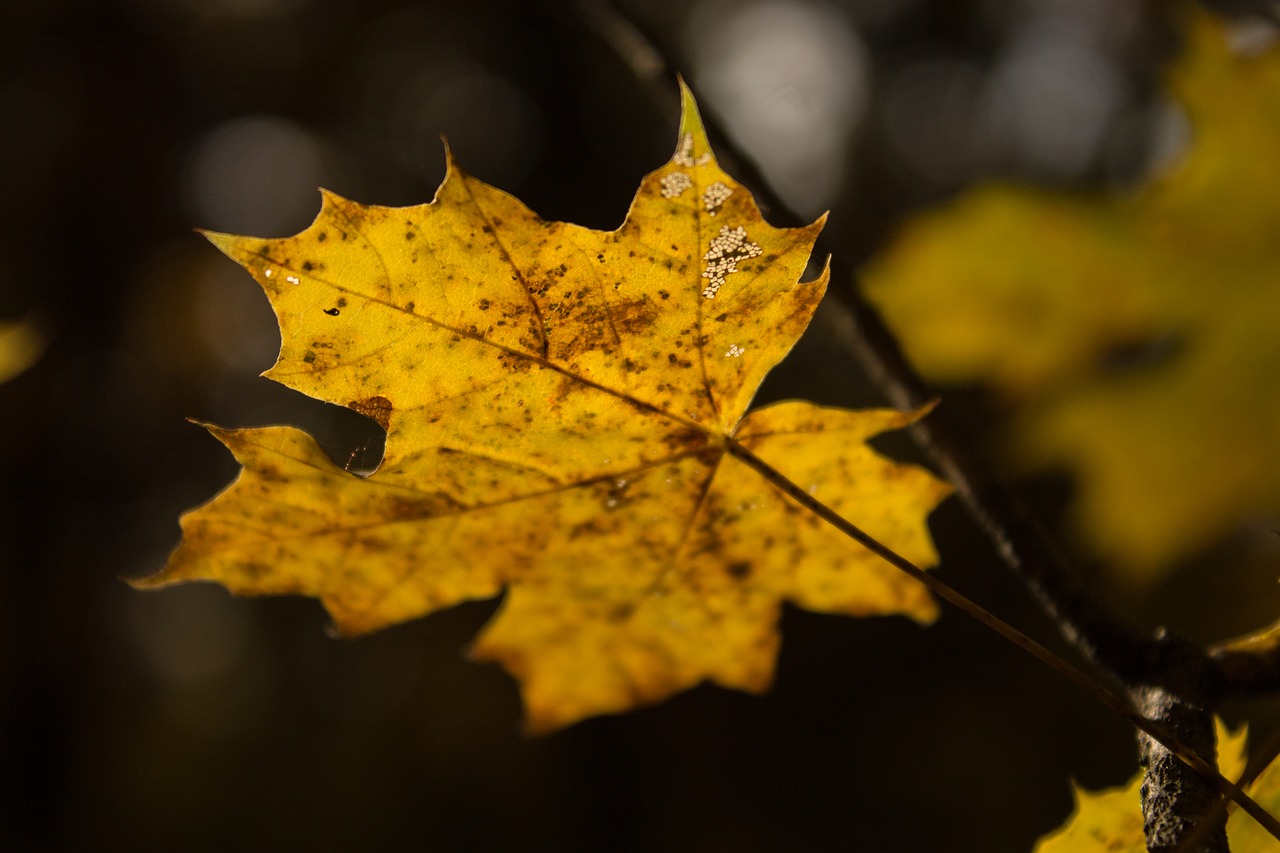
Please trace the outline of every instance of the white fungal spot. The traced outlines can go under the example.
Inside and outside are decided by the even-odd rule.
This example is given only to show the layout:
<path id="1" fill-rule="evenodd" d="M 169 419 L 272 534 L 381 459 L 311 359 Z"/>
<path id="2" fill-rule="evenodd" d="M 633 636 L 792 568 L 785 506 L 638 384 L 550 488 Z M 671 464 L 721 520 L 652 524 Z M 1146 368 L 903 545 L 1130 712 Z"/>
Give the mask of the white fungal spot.
<path id="1" fill-rule="evenodd" d="M 605 504 L 606 508 L 612 509 L 617 507 L 619 503 L 618 499 L 613 497 L 606 498 Z"/>
<path id="2" fill-rule="evenodd" d="M 733 193 L 732 189 L 722 182 L 717 181 L 709 186 L 704 192 L 702 198 L 705 209 L 710 216 L 714 217 L 724 203 Z"/>
<path id="3" fill-rule="evenodd" d="M 664 198 L 671 199 L 678 197 L 693 185 L 692 179 L 685 172 L 675 171 L 660 179 L 661 193 Z"/>
<path id="4" fill-rule="evenodd" d="M 728 275 L 737 272 L 737 262 L 759 256 L 763 251 L 760 246 L 748 240 L 745 227 L 732 228 L 723 225 L 718 236 L 712 238 L 709 249 L 703 256 L 707 264 L 701 276 L 709 281 L 702 292 L 705 298 L 712 299 L 724 284 Z"/>
<path id="5" fill-rule="evenodd" d="M 265 277 L 269 279 L 273 277 L 274 273 L 274 270 L 270 268 L 266 268 L 263 273 Z"/>
<path id="6" fill-rule="evenodd" d="M 735 344 L 730 346 L 729 350 L 726 352 L 725 357 L 730 358 L 737 358 L 743 355 L 746 349 L 736 344 Z"/>
<path id="7" fill-rule="evenodd" d="M 677 149 L 672 158 L 677 165 L 688 167 L 692 167 L 704 164 L 710 161 L 711 157 L 710 153 L 705 153 L 695 160 L 693 156 L 694 143 L 692 134 L 686 133 L 680 139 Z"/>
<path id="8" fill-rule="evenodd" d="M 290 275 L 286 277 L 286 281 L 291 284 L 296 285 L 300 284 L 300 279 L 296 276 Z"/>

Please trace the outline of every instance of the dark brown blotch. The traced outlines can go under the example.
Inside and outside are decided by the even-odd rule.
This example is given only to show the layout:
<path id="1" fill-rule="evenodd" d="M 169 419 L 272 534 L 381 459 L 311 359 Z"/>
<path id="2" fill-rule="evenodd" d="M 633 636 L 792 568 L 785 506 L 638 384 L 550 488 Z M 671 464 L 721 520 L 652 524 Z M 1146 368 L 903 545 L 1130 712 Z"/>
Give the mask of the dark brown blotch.
<path id="1" fill-rule="evenodd" d="M 560 327 L 566 331 L 572 331 L 572 337 L 556 342 L 554 357 L 559 360 L 570 361 L 585 352 L 596 350 L 609 350 L 626 338 L 644 335 L 650 330 L 658 312 L 657 304 L 646 298 L 603 304 L 597 304 L 580 301 L 573 315 L 574 322 Z"/>
<path id="2" fill-rule="evenodd" d="M 347 406 L 357 412 L 375 421 L 385 430 L 389 430 L 390 421 L 393 410 L 393 406 L 390 400 L 383 396 L 378 395 L 360 400 L 350 401 Z"/>
<path id="3" fill-rule="evenodd" d="M 693 427 L 689 427 L 665 434 L 662 438 L 663 443 L 673 452 L 685 451 L 697 448 L 707 444 L 709 437 L 705 431 Z"/>
<path id="4" fill-rule="evenodd" d="M 632 603 L 619 603 L 611 607 L 606 615 L 606 619 L 610 622 L 615 624 L 627 621 L 636 612 L 636 605 Z"/>
<path id="5" fill-rule="evenodd" d="M 387 520 L 402 520 L 423 519 L 460 511 L 465 509 L 464 505 L 449 496 L 439 493 L 434 493 L 425 497 L 413 498 L 398 496 L 388 499 L 383 507 Z"/>

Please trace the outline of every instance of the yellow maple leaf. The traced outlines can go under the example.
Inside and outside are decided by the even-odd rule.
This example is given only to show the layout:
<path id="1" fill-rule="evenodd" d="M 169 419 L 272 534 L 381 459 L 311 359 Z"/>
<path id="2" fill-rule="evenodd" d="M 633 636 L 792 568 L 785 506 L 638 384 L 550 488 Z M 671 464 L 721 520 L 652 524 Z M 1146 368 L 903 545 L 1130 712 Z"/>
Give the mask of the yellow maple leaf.
<path id="1" fill-rule="evenodd" d="M 657 700 L 704 680 L 755 692 L 768 686 L 776 660 L 778 612 L 784 599 L 815 610 L 863 615 L 897 613 L 927 623 L 936 607 L 923 587 L 824 525 L 727 450 L 737 442 L 919 565 L 937 561 L 923 520 L 949 489 L 923 470 L 879 457 L 863 443 L 868 436 L 908 424 L 916 415 L 885 411 L 851 412 L 788 401 L 742 416 L 765 373 L 785 355 L 810 320 L 828 278 L 799 282 L 821 224 L 778 230 L 766 224 L 748 192 L 718 167 L 687 88 L 677 150 L 669 163 L 645 178 L 622 228 L 609 233 L 541 219 L 512 197 L 464 174 L 453 160 L 432 204 L 406 208 L 365 207 L 327 193 L 318 220 L 296 237 L 272 240 L 210 234 L 211 241 L 255 275 L 276 310 L 282 333 L 281 356 L 266 376 L 320 399 L 352 407 L 387 429 L 386 455 L 375 473 L 363 480 L 334 465 L 308 435 L 292 428 L 212 429 L 245 467 L 232 487 L 182 518 L 183 538 L 164 570 L 140 586 L 209 578 L 241 594 L 302 593 L 320 598 L 343 634 L 355 635 L 507 589 L 501 608 L 474 645 L 477 658 L 498 660 L 520 680 L 530 729 L 543 730 Z"/>
<path id="2" fill-rule="evenodd" d="M 1078 477 L 1077 520 L 1094 547 L 1135 583 L 1154 579 L 1177 559 L 1211 544 L 1246 519 L 1280 509 L 1280 401 L 1274 381 L 1280 369 L 1280 158 L 1280 51 L 1245 58 L 1230 51 L 1221 25 L 1204 15 L 1191 20 L 1187 50 L 1169 75 L 1169 86 L 1191 121 L 1192 144 L 1183 162 L 1136 195 L 1067 193 L 1002 186 L 982 186 L 915 220 L 866 271 L 867 294 L 881 307 L 915 364 L 928 376 L 946 382 L 986 381 L 1016 407 L 1013 456 L 1030 468 L 1070 467 Z M 1136 351 L 1144 357 L 1126 368 L 1117 356 Z"/>
<path id="3" fill-rule="evenodd" d="M 1144 776 L 1140 771 L 1125 785 L 1096 792 L 1075 788 L 1076 808 L 1063 826 L 1041 838 L 1034 849 L 1034 853 L 1147 853 L 1139 795 Z M 1228 842 L 1233 853 L 1270 853 L 1276 849 L 1276 839 L 1244 811 L 1236 810 L 1229 817 L 1227 823 Z M 1220 773 L 1231 779 L 1237 779 L 1245 770 L 1247 730 L 1243 727 L 1231 733 L 1220 720 L 1216 720 Z M 1280 806 L 1280 764 L 1274 762 L 1246 789 L 1250 796 L 1264 808 L 1274 813 Z"/>

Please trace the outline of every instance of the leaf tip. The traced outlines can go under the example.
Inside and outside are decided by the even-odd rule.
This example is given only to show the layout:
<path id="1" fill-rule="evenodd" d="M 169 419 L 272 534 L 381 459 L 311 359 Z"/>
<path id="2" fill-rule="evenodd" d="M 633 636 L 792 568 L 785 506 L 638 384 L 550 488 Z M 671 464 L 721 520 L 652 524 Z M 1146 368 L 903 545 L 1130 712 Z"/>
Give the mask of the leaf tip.
<path id="1" fill-rule="evenodd" d="M 165 570 L 161 570 L 139 578 L 119 577 L 118 579 L 138 591 L 146 591 L 161 588 L 176 583 L 173 579 L 167 577 Z"/>
<path id="2" fill-rule="evenodd" d="M 821 269 L 816 277 L 809 282 L 810 285 L 818 289 L 818 298 L 824 295 L 829 284 L 831 273 L 831 255 L 828 254 L 823 261 Z"/>
<path id="3" fill-rule="evenodd" d="M 442 146 L 446 162 L 446 169 L 450 170 L 456 167 L 457 163 L 454 153 L 446 136 L 443 133 L 439 135 L 439 139 Z"/>
<path id="4" fill-rule="evenodd" d="M 321 187 L 319 191 L 321 196 L 321 209 L 310 227 L 314 227 L 324 219 L 326 214 L 334 210 L 349 210 L 353 207 L 360 207 L 347 198 L 331 190 Z"/>
<path id="5" fill-rule="evenodd" d="M 187 422 L 193 425 L 204 429 L 217 438 L 223 443 L 227 444 L 231 436 L 236 430 L 223 427 L 194 418 L 187 417 Z"/>
<path id="6" fill-rule="evenodd" d="M 715 163 L 697 103 L 691 89 L 682 77 L 678 76 L 681 102 L 681 115 L 677 148 L 672 160 L 678 165 L 689 167 Z"/>
<path id="7" fill-rule="evenodd" d="M 234 260 L 236 259 L 235 250 L 236 244 L 244 238 L 237 235 L 209 230 L 197 227 L 196 232 L 202 236 L 215 246 L 221 252 Z"/>

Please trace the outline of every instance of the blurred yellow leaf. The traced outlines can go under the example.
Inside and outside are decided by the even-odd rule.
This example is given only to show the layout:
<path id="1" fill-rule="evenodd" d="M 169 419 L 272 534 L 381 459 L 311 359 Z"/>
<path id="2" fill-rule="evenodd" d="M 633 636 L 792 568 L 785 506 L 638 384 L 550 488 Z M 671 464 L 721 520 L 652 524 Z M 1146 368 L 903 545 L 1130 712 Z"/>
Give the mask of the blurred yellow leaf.
<path id="1" fill-rule="evenodd" d="M 36 363 L 44 352 L 47 342 L 47 338 L 32 320 L 20 320 L 0 323 L 0 384 L 9 381 L 27 370 Z"/>
<path id="2" fill-rule="evenodd" d="M 1193 140 L 1184 161 L 1136 195 L 1068 193 L 1000 186 L 978 188 L 913 221 L 865 273 L 868 295 L 880 306 L 916 365 L 929 377 L 944 382 L 986 381 L 1016 408 L 1013 457 L 1032 468 L 1069 467 L 1079 478 L 1078 521 L 1095 548 L 1134 582 L 1150 581 L 1177 559 L 1209 545 L 1249 517 L 1280 510 L 1280 174 L 1280 51 L 1244 58 L 1231 53 L 1220 24 L 1197 16 L 1188 30 L 1189 44 L 1169 76 L 1169 87 L 1190 118 Z"/>
<path id="3" fill-rule="evenodd" d="M 1064 826 L 1041 838 L 1033 853 L 1146 853 L 1139 789 L 1142 783 L 1141 771 L 1126 785 L 1097 792 L 1075 788 L 1076 808 Z M 1243 811 L 1236 810 L 1229 816 L 1227 826 L 1228 842 L 1233 853 L 1272 853 L 1276 848 L 1276 839 Z M 1229 732 L 1219 719 L 1217 729 L 1220 772 L 1229 779 L 1238 779 L 1245 769 L 1247 731 L 1243 727 L 1235 733 Z M 1246 791 L 1263 807 L 1273 813 L 1280 809 L 1280 766 L 1274 761 Z"/>
<path id="4" fill-rule="evenodd" d="M 212 502 L 183 516 L 183 542 L 147 588 L 192 579 L 214 579 L 240 594 L 302 593 L 320 598 L 343 634 L 358 634 L 507 589 L 501 608 L 475 644 L 476 657 L 499 660 L 521 683 L 529 725 L 539 731 L 652 702 L 706 679 L 734 688 L 762 691 L 773 675 L 781 601 L 823 611 L 933 618 L 936 606 L 923 587 L 832 531 L 726 450 L 731 437 L 919 565 L 937 560 L 923 520 L 948 489 L 925 471 L 878 457 L 862 440 L 916 417 L 891 411 L 848 412 L 791 401 L 742 415 L 758 386 L 806 327 L 828 279 L 798 282 L 822 222 L 798 230 L 768 227 L 747 191 L 718 168 L 687 89 L 678 147 L 670 162 L 645 178 L 622 228 L 608 233 L 541 219 L 515 199 L 464 174 L 453 161 L 433 203 L 411 208 L 365 207 L 328 194 L 316 223 L 294 238 L 271 240 L 210 234 L 212 241 L 251 272 L 271 299 L 282 329 L 281 355 L 267 376 L 316 398 L 352 407 L 387 429 L 386 458 L 365 480 L 333 465 L 309 435 L 291 428 L 212 430 L 245 466 L 238 480 Z"/>

